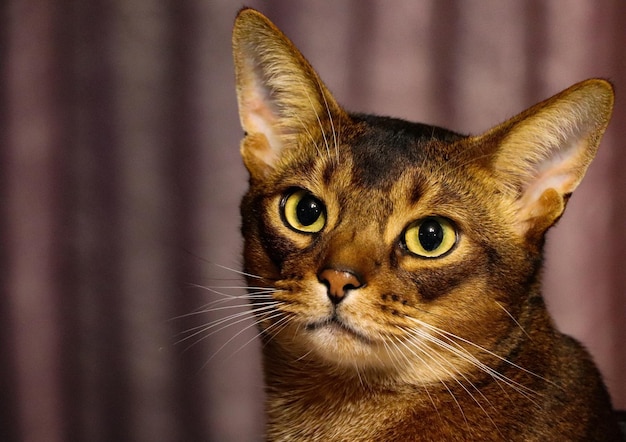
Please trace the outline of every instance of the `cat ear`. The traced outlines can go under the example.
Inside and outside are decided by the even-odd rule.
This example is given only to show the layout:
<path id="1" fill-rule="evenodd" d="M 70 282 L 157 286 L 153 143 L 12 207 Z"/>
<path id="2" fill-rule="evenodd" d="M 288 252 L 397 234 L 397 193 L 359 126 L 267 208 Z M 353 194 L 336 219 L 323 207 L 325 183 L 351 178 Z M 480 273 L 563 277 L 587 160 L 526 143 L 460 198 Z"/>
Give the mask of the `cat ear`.
<path id="1" fill-rule="evenodd" d="M 252 9 L 242 9 L 236 18 L 233 31 L 233 49 L 236 77 L 236 86 L 241 124 L 246 134 L 241 146 L 244 163 L 253 177 L 262 177 L 275 167 L 290 147 L 296 145 L 299 137 L 304 136 L 310 141 L 321 133 L 326 138 L 322 124 L 341 110 L 310 65 L 289 39 L 262 14 Z"/>
<path id="2" fill-rule="evenodd" d="M 482 137 L 481 144 L 488 140 L 487 145 L 497 146 L 491 160 L 491 165 L 505 192 L 513 197 L 513 213 L 515 226 L 522 235 L 541 235 L 559 219 L 571 194 L 581 181 L 596 152 L 601 138 L 610 120 L 614 99 L 613 89 L 609 81 L 592 79 L 574 85 L 544 102 L 540 103 L 490 131 Z"/>

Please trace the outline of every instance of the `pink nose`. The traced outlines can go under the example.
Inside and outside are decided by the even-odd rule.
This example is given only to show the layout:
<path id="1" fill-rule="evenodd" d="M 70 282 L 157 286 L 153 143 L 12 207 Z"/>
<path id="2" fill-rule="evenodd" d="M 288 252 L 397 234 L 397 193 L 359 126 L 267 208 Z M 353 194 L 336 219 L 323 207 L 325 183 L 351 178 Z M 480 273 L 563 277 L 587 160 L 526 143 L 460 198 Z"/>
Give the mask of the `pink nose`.
<path id="1" fill-rule="evenodd" d="M 363 285 L 361 281 L 354 273 L 347 271 L 341 271 L 333 269 L 324 269 L 318 276 L 319 280 L 328 288 L 327 294 L 330 300 L 335 304 L 340 303 L 347 294 L 349 290 L 357 289 Z"/>

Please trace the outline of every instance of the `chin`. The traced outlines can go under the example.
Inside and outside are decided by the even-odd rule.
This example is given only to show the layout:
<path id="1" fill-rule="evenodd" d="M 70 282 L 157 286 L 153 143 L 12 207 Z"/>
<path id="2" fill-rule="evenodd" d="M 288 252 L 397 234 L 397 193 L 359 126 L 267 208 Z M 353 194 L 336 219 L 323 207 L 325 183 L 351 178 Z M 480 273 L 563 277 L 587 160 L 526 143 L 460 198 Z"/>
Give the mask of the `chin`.
<path id="1" fill-rule="evenodd" d="M 380 349 L 379 345 L 364 335 L 341 326 L 331 324 L 311 330 L 306 330 L 308 344 L 312 356 L 317 358 L 322 362 L 329 363 L 338 367 L 365 370 L 371 369 L 378 370 L 385 368 L 388 357 L 385 351 Z"/>

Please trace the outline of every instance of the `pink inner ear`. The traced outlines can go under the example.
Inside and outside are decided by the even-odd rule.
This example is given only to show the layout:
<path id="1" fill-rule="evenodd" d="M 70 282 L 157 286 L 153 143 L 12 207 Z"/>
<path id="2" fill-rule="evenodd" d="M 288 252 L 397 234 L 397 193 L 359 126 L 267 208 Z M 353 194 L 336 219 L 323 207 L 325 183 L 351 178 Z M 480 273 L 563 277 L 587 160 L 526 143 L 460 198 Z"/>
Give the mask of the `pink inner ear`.
<path id="1" fill-rule="evenodd" d="M 568 194 L 574 191 L 581 179 L 585 169 L 581 169 L 581 157 L 587 148 L 587 144 L 584 139 L 576 139 L 568 146 L 555 152 L 553 156 L 544 160 L 538 165 L 536 174 L 523 192 L 521 199 L 522 203 L 529 202 L 539 199 L 546 189 L 552 188 L 562 195 Z"/>
<path id="2" fill-rule="evenodd" d="M 517 203 L 517 218 L 522 233 L 531 228 L 533 224 L 540 223 L 547 229 L 561 214 L 566 201 L 565 196 L 573 192 L 582 179 L 585 170 L 584 166 L 585 162 L 583 157 L 588 147 L 586 139 L 573 139 L 567 146 L 554 152 L 552 156 L 545 159 L 536 165 L 536 170 L 533 177 L 523 191 Z M 555 202 L 558 197 L 558 204 Z"/>
<path id="3" fill-rule="evenodd" d="M 247 87 L 242 90 L 242 105 L 240 111 L 243 128 L 248 135 L 262 134 L 267 141 L 263 143 L 254 143 L 244 147 L 252 151 L 250 153 L 267 165 L 272 166 L 277 160 L 282 147 L 282 142 L 279 135 L 277 110 L 274 107 L 264 88 L 252 80 Z"/>
<path id="4" fill-rule="evenodd" d="M 272 164 L 277 159 L 279 153 L 282 148 L 282 144 L 276 128 L 277 120 L 275 116 L 269 108 L 263 104 L 258 102 L 252 103 L 250 110 L 244 117 L 244 126 L 247 133 L 253 134 L 258 133 L 264 135 L 268 141 L 263 157 L 267 156 L 265 163 Z M 258 157 L 260 152 L 255 153 Z"/>

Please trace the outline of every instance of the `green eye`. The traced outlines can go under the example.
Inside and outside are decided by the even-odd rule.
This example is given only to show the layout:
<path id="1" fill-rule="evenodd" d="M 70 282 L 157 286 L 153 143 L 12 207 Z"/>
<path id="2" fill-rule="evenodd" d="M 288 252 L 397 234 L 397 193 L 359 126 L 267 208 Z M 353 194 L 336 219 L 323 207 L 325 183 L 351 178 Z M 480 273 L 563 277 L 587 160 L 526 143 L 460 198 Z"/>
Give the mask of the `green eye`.
<path id="1" fill-rule="evenodd" d="M 326 215 L 325 208 L 322 202 L 307 191 L 303 190 L 297 190 L 290 194 L 283 199 L 282 204 L 283 220 L 289 227 L 299 232 L 312 233 L 316 233 L 322 230 L 325 225 L 326 219 Z"/>
<path id="2" fill-rule="evenodd" d="M 422 257 L 431 258 L 437 258 L 449 252 L 455 245 L 457 241 L 457 234 L 456 230 L 450 221 L 440 217 L 427 217 L 411 224 L 406 230 L 404 236 L 404 243 L 409 251 L 414 254 Z"/>

